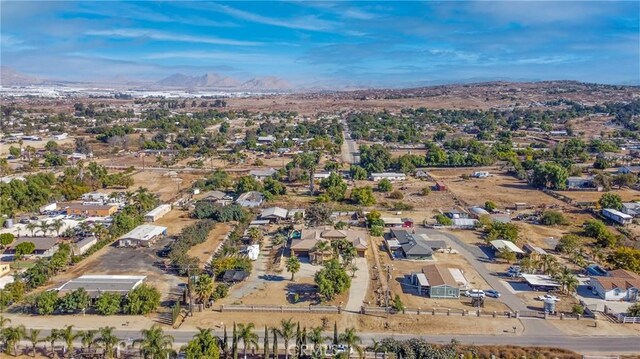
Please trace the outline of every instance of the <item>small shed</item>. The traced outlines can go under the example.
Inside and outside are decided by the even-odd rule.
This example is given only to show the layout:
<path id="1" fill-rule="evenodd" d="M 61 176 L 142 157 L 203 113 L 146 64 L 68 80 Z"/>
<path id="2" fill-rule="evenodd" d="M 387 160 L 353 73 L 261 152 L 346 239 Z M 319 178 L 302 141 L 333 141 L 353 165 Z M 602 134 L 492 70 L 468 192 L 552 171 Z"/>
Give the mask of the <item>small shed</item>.
<path id="1" fill-rule="evenodd" d="M 249 275 L 249 273 L 243 270 L 228 270 L 224 272 L 222 280 L 227 283 L 235 283 L 240 282 L 246 279 Z"/>
<path id="2" fill-rule="evenodd" d="M 437 183 L 436 181 L 435 189 L 438 191 L 446 191 L 447 189 L 446 185 L 443 183 L 439 181 Z"/>
<path id="3" fill-rule="evenodd" d="M 518 255 L 523 255 L 526 253 L 512 242 L 505 240 L 495 240 L 490 242 L 491 245 L 494 249 L 497 252 L 504 248 L 508 249 L 508 250 L 517 254 Z"/>
<path id="4" fill-rule="evenodd" d="M 145 214 L 144 218 L 145 222 L 154 222 L 161 218 L 165 215 L 171 211 L 171 205 L 169 204 L 162 204 Z"/>

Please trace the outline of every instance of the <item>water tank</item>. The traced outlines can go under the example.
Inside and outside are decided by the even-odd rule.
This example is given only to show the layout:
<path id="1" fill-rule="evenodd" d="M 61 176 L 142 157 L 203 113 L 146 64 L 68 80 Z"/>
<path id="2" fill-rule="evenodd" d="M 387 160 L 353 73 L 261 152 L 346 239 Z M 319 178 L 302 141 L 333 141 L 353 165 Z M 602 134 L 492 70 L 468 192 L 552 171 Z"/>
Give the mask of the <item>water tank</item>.
<path id="1" fill-rule="evenodd" d="M 547 313 L 555 313 L 556 311 L 556 301 L 553 299 L 552 299 L 549 298 L 544 300 L 544 312 Z"/>
<path id="2" fill-rule="evenodd" d="M 7 218 L 5 221 L 4 226 L 7 228 L 12 228 L 14 224 L 12 218 Z"/>

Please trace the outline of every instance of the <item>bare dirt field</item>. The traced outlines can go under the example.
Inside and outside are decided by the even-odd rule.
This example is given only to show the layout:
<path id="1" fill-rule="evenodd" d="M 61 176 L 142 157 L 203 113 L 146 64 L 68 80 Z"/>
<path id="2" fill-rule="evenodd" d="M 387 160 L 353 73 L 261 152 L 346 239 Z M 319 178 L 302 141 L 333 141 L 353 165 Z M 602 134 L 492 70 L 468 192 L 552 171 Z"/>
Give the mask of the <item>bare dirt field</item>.
<path id="1" fill-rule="evenodd" d="M 187 251 L 187 255 L 189 256 L 198 258 L 201 268 L 205 267 L 215 250 L 224 239 L 226 235 L 232 229 L 232 225 L 228 223 L 216 223 L 214 229 L 209 234 L 206 241 L 192 247 Z"/>
<path id="2" fill-rule="evenodd" d="M 631 201 L 640 201 L 640 192 L 632 189 L 626 188 L 614 190 L 608 192 L 586 191 L 557 191 L 557 192 L 574 200 L 580 202 L 597 202 L 601 197 L 605 193 L 612 193 L 616 194 L 620 196 L 624 202 Z"/>
<path id="3" fill-rule="evenodd" d="M 168 171 L 164 172 L 144 170 L 137 173 L 132 176 L 134 180 L 134 187 L 136 188 L 140 186 L 146 188 L 151 192 L 158 194 L 161 201 L 166 202 L 174 199 L 177 195 L 179 189 L 189 188 L 193 182 L 199 178 L 202 178 L 202 175 L 180 172 L 174 172 Z"/>
<path id="4" fill-rule="evenodd" d="M 179 235 L 183 228 L 188 226 L 197 222 L 197 220 L 189 216 L 189 212 L 177 209 L 173 209 L 168 213 L 154 223 L 154 224 L 167 227 L 167 232 L 169 236 L 175 236 Z"/>
<path id="5" fill-rule="evenodd" d="M 489 200 L 497 204 L 499 209 L 512 208 L 516 202 L 523 202 L 536 207 L 556 205 L 560 207 L 568 206 L 567 204 L 547 195 L 542 192 L 531 187 L 526 183 L 495 169 L 489 169 L 491 176 L 487 178 L 463 180 L 460 176 L 464 174 L 471 175 L 474 170 L 467 168 L 465 169 L 430 169 L 429 172 L 431 176 L 443 182 L 448 188 L 454 197 L 470 205 L 478 205 L 483 206 L 486 201 Z"/>

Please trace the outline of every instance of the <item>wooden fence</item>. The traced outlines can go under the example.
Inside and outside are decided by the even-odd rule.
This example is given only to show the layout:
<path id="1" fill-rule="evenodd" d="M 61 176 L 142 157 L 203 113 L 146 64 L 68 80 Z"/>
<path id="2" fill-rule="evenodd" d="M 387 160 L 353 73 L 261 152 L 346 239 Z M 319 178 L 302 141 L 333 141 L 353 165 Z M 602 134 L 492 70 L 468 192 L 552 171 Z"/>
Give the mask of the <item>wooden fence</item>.
<path id="1" fill-rule="evenodd" d="M 214 311 L 225 312 L 223 311 L 232 312 L 283 312 L 306 313 L 338 314 L 342 313 L 342 308 L 339 306 L 315 306 L 311 305 L 307 306 L 289 306 L 267 305 L 220 305 L 222 306 L 212 308 Z"/>

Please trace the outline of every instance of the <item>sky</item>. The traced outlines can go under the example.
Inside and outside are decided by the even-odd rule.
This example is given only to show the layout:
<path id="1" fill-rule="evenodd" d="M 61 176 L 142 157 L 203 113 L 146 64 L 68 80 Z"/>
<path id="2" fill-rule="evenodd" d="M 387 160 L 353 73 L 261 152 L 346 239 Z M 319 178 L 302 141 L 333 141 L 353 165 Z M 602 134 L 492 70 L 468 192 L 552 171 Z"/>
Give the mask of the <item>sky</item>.
<path id="1" fill-rule="evenodd" d="M 104 1 L 0 1 L 0 63 L 23 73 L 45 78 L 78 81 L 106 81 L 116 79 L 155 81 L 175 73 L 198 75 L 211 72 L 244 80 L 257 76 L 278 76 L 300 87 L 325 86 L 356 86 L 397 87 L 451 82 L 501 80 L 573 80 L 603 83 L 640 83 L 640 1 L 476 1 L 412 2 L 355 1 L 314 2 L 306 1 L 267 2 L 142 1 L 134 2 Z"/>

